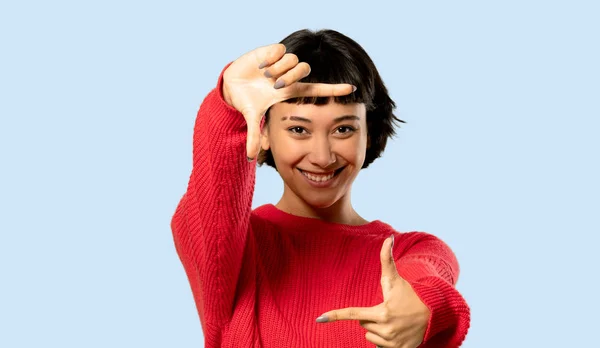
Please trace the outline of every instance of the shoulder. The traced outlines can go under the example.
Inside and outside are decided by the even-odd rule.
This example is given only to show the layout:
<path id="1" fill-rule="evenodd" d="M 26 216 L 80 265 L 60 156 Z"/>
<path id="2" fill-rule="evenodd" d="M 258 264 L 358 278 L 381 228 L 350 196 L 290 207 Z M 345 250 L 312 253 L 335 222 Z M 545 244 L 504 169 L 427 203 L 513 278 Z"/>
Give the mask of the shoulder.
<path id="1" fill-rule="evenodd" d="M 439 238 L 431 233 L 423 231 L 401 231 L 396 229 L 392 226 L 386 223 L 379 220 L 375 220 L 381 226 L 385 226 L 389 231 L 389 233 L 393 233 L 395 237 L 395 242 L 400 242 L 407 247 L 411 247 L 420 243 L 425 243 L 430 242 L 437 243 L 444 242 Z"/>
<path id="2" fill-rule="evenodd" d="M 250 218 L 253 227 L 263 229 L 269 227 L 273 227 L 278 219 L 282 219 L 282 218 L 273 205 L 269 204 L 265 204 L 257 207 L 252 210 Z"/>
<path id="3" fill-rule="evenodd" d="M 416 230 L 408 231 L 401 231 L 394 228 L 394 227 L 387 223 L 379 220 L 374 220 L 382 226 L 386 226 L 389 231 L 395 235 L 395 242 L 400 241 L 408 247 L 411 247 L 415 245 L 425 243 L 442 244 L 448 246 L 441 239 L 434 234 L 429 232 Z"/>
<path id="4" fill-rule="evenodd" d="M 433 233 L 422 231 L 408 231 L 404 232 L 393 229 L 390 225 L 390 231 L 393 231 L 395 237 L 394 242 L 394 251 L 395 255 L 416 254 L 423 255 L 438 256 L 451 261 L 453 263 L 457 262 L 456 257 L 450 246 L 444 241 Z"/>

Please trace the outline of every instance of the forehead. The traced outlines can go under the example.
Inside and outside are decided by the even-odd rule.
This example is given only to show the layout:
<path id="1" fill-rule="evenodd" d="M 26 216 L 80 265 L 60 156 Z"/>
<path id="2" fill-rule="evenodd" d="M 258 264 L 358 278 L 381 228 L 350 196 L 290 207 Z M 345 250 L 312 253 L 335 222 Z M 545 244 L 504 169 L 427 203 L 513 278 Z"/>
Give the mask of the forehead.
<path id="1" fill-rule="evenodd" d="M 293 103 L 286 103 L 282 102 L 275 104 L 271 107 L 270 113 L 270 117 L 279 121 L 284 117 L 297 116 L 301 116 L 305 118 L 314 119 L 331 120 L 343 115 L 355 115 L 364 120 L 366 115 L 366 109 L 364 103 L 341 104 L 330 101 L 329 103 L 324 105 L 302 104 L 298 105 Z"/>

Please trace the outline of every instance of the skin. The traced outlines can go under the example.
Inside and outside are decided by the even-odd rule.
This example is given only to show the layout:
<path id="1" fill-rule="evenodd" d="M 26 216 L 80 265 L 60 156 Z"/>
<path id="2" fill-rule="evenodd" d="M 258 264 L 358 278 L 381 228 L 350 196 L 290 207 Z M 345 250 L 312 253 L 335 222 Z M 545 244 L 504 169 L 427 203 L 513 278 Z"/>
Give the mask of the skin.
<path id="1" fill-rule="evenodd" d="M 295 215 L 320 219 L 328 221 L 353 225 L 369 223 L 357 214 L 351 205 L 350 194 L 352 184 L 364 163 L 368 140 L 366 121 L 366 110 L 363 103 L 342 105 L 331 101 L 326 105 L 300 105 L 284 103 L 278 103 L 271 108 L 269 122 L 263 129 L 261 140 L 262 150 L 271 150 L 277 169 L 284 182 L 284 192 L 280 200 L 276 205 L 279 209 Z M 332 184 L 327 187 L 313 187 L 302 172 L 319 173 L 330 173 L 342 169 L 332 180 Z"/>
<path id="2" fill-rule="evenodd" d="M 407 281 L 401 277 L 397 270 L 392 251 L 393 247 L 394 235 L 384 241 L 380 254 L 380 258 L 382 270 L 381 285 L 384 302 L 373 307 L 351 307 L 328 311 L 317 318 L 317 323 L 329 323 L 342 320 L 358 321 L 361 326 L 367 330 L 365 337 L 368 341 L 380 347 L 401 348 L 417 348 L 422 342 L 426 332 L 431 313 L 427 306 L 423 303 Z"/>
<path id="3" fill-rule="evenodd" d="M 351 186 L 363 165 L 369 140 L 366 124 L 366 114 L 364 104 L 341 105 L 331 102 L 323 106 L 280 103 L 289 98 L 304 96 L 333 96 L 346 95 L 356 90 L 354 86 L 346 84 L 311 84 L 297 82 L 311 72 L 308 63 L 299 62 L 297 56 L 285 53 L 285 45 L 275 44 L 258 48 L 243 55 L 228 67 L 223 76 L 223 95 L 225 102 L 242 113 L 247 125 L 247 137 L 246 152 L 248 160 L 253 161 L 258 154 L 260 147 L 271 150 L 276 166 L 285 184 L 284 193 L 276 206 L 282 210 L 295 215 L 322 219 L 328 221 L 353 225 L 368 223 L 353 210 L 350 200 Z M 385 302 L 372 308 L 346 308 L 325 312 L 317 322 L 331 322 L 339 320 L 357 320 L 368 331 L 365 338 L 370 342 L 382 347 L 415 348 L 422 342 L 430 313 L 411 287 L 397 272 L 392 254 L 393 239 L 387 238 L 381 250 L 382 274 L 381 284 Z M 309 182 L 301 171 L 316 173 L 327 173 L 344 168 L 326 187 L 317 187 Z M 270 107 L 270 120 L 261 133 L 260 127 L 263 116 Z"/>
<path id="4" fill-rule="evenodd" d="M 298 81 L 310 74 L 310 67 L 306 62 L 299 62 L 297 55 L 285 53 L 287 48 L 282 44 L 273 44 L 255 49 L 236 59 L 226 70 L 223 75 L 223 95 L 226 102 L 242 114 L 248 127 L 247 146 L 246 152 L 248 160 L 255 160 L 259 150 L 260 125 L 263 116 L 272 105 L 290 98 L 305 96 L 338 96 L 350 94 L 357 87 L 347 84 L 302 83 Z"/>

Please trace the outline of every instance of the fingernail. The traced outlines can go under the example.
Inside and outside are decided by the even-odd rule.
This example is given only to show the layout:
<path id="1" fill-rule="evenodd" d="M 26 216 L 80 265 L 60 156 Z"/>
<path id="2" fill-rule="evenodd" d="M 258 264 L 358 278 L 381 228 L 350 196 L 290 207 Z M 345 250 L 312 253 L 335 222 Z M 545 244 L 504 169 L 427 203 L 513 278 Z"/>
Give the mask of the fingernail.
<path id="1" fill-rule="evenodd" d="M 393 250 L 394 243 L 395 237 L 394 239 L 394 234 L 392 234 L 391 236 L 392 242 L 391 247 Z"/>
<path id="2" fill-rule="evenodd" d="M 352 92 L 355 92 L 357 89 L 357 87 L 353 85 L 353 89 Z"/>
<path id="3" fill-rule="evenodd" d="M 253 160 L 253 158 L 247 156 L 247 158 L 248 162 L 252 162 Z"/>
<path id="4" fill-rule="evenodd" d="M 272 76 L 272 74 L 267 70 L 265 70 L 264 74 L 267 78 L 271 78 Z"/>
<path id="5" fill-rule="evenodd" d="M 278 89 L 284 86 L 285 84 L 286 83 L 282 80 L 280 80 L 276 82 L 274 86 L 275 89 Z"/>
<path id="6" fill-rule="evenodd" d="M 259 65 L 259 69 L 260 69 L 264 68 L 267 64 L 267 61 L 266 60 L 264 61 Z"/>
<path id="7" fill-rule="evenodd" d="M 316 320 L 316 322 L 320 323 L 327 322 L 328 320 L 327 316 L 319 316 Z"/>

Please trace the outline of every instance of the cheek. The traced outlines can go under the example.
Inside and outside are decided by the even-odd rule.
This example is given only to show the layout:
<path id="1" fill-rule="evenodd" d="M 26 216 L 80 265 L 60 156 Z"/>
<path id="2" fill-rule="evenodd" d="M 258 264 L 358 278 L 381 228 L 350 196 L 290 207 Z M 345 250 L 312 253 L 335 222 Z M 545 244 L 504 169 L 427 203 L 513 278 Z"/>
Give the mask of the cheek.
<path id="1" fill-rule="evenodd" d="M 302 161 L 306 156 L 310 154 L 310 150 L 311 146 L 310 141 L 306 141 L 295 139 L 285 134 L 279 132 L 271 135 L 270 140 L 270 147 L 276 163 L 281 170 L 286 166 L 293 166 Z M 365 158 L 367 141 L 367 134 L 361 134 L 347 139 L 333 140 L 333 146 L 332 150 L 347 161 L 352 163 L 361 168 Z"/>
<path id="2" fill-rule="evenodd" d="M 358 165 L 362 166 L 362 163 L 364 160 L 366 152 L 366 142 L 364 137 L 358 137 L 358 136 L 346 140 L 340 143 L 336 150 L 337 153 L 348 161 L 355 163 Z"/>
<path id="3" fill-rule="evenodd" d="M 283 165 L 290 165 L 302 159 L 305 150 L 304 147 L 305 147 L 301 141 L 295 140 L 288 136 L 279 134 L 271 137 L 270 147 L 276 163 L 279 163 Z"/>

